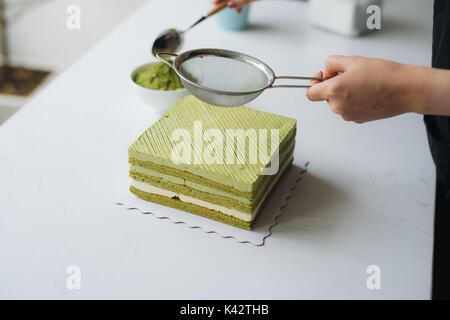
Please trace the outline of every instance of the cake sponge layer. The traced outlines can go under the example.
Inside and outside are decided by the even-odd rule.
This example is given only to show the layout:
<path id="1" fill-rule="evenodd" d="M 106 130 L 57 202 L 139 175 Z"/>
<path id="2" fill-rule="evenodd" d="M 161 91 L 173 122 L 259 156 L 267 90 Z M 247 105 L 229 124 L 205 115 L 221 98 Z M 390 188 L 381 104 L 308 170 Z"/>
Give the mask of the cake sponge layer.
<path id="1" fill-rule="evenodd" d="M 167 177 L 174 177 L 194 183 L 203 185 L 208 188 L 212 188 L 228 193 L 232 194 L 238 197 L 243 197 L 252 200 L 256 198 L 259 190 L 264 187 L 266 181 L 271 179 L 271 175 L 261 175 L 254 184 L 247 186 L 244 191 L 235 189 L 227 184 L 223 184 L 218 181 L 210 180 L 201 175 L 197 175 L 187 171 L 177 169 L 161 164 L 160 165 L 150 162 L 138 160 L 132 157 L 129 157 L 130 169 L 138 172 L 145 175 L 145 171 L 153 172 L 157 172 L 159 175 Z M 280 160 L 279 166 L 282 166 L 285 159 L 285 155 L 292 151 L 295 145 L 295 127 L 293 130 L 280 146 L 279 154 Z M 140 168 L 135 170 L 133 168 Z"/>
<path id="2" fill-rule="evenodd" d="M 153 202 L 199 215 L 227 224 L 246 229 L 251 230 L 253 222 L 254 222 L 258 215 L 262 210 L 266 201 L 270 198 L 270 195 L 273 191 L 276 184 L 288 169 L 292 162 L 292 158 L 279 173 L 273 187 L 268 192 L 263 201 L 254 213 L 252 214 L 253 218 L 251 221 L 245 221 L 221 212 L 214 210 L 192 203 L 183 201 L 176 197 L 171 197 L 159 194 L 151 193 L 143 191 L 133 186 L 129 186 L 132 193 L 145 200 Z M 171 193 L 169 190 L 167 193 Z"/>
<path id="3" fill-rule="evenodd" d="M 147 193 L 130 186 L 130 191 L 137 196 L 145 200 L 149 201 L 174 208 L 184 211 L 199 215 L 205 217 L 224 223 L 248 230 L 251 230 L 252 221 L 248 222 L 223 214 L 217 211 L 208 209 L 191 203 L 183 202 L 177 198 L 169 198 L 167 197 L 149 193 Z"/>
<path id="4" fill-rule="evenodd" d="M 276 152 L 272 147 L 272 133 L 275 129 L 278 133 L 278 147 L 295 135 L 296 120 L 278 115 L 267 113 L 244 107 L 223 108 L 210 105 L 203 102 L 192 96 L 187 96 L 182 99 L 139 137 L 128 149 L 129 158 L 133 160 L 132 164 L 139 165 L 146 163 L 152 163 L 160 167 L 164 166 L 193 174 L 231 187 L 240 191 L 251 192 L 263 169 L 269 165 L 271 156 Z M 208 146 L 207 142 L 200 139 L 199 145 L 195 143 L 196 129 L 203 133 L 211 129 L 221 133 L 222 138 L 228 136 L 229 131 L 251 133 L 255 133 L 246 135 L 246 144 L 253 147 L 259 144 L 256 133 L 266 132 L 268 141 L 264 160 L 256 163 L 250 163 L 246 160 L 245 166 L 237 161 L 216 163 L 196 162 L 195 159 L 203 159 L 202 150 Z M 173 163 L 172 158 L 172 151 L 176 149 L 180 142 L 172 137 L 174 132 L 179 132 L 180 129 L 187 133 L 194 139 L 188 140 L 192 148 L 191 163 Z M 250 147 L 238 151 L 236 146 L 234 152 L 226 154 L 246 159 L 250 158 Z M 264 155 L 263 148 L 258 148 L 258 156 Z M 201 129 L 198 128 L 197 124 L 201 122 Z"/>
<path id="5" fill-rule="evenodd" d="M 139 171 L 140 166 L 135 169 L 136 170 L 130 169 L 130 177 L 135 180 L 148 183 L 155 186 L 186 195 L 191 195 L 195 198 L 244 212 L 251 213 L 259 204 L 263 199 L 268 190 L 272 187 L 272 183 L 278 179 L 280 172 L 276 175 L 270 176 L 265 176 L 267 178 L 258 190 L 256 190 L 254 195 L 250 198 L 241 199 L 236 197 L 236 195 L 218 193 L 216 189 L 207 187 L 203 190 L 187 185 L 188 180 L 184 180 L 180 183 L 175 183 L 169 180 L 173 176 L 158 177 L 160 176 L 152 176 Z M 292 148 L 286 152 L 290 152 L 279 157 L 282 159 L 280 171 L 285 167 L 293 156 L 293 148 Z"/>

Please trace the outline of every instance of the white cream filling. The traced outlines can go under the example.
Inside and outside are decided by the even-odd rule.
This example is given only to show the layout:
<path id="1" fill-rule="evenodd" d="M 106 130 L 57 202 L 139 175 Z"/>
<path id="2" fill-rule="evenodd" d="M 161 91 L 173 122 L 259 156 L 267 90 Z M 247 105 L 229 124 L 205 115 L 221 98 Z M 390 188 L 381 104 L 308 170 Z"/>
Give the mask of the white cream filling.
<path id="1" fill-rule="evenodd" d="M 154 194 L 171 198 L 177 197 L 180 201 L 193 204 L 231 216 L 243 221 L 249 222 L 253 220 L 256 214 L 266 198 L 270 191 L 282 175 L 278 174 L 277 178 L 274 180 L 263 197 L 259 204 L 252 213 L 247 213 L 243 212 L 230 208 L 215 204 L 195 198 L 158 187 L 152 185 L 146 182 L 138 181 L 130 177 L 130 185 L 135 188 L 144 192 Z M 289 159 L 279 173 L 283 172 L 286 167 L 290 162 L 290 159 Z"/>
<path id="2" fill-rule="evenodd" d="M 230 216 L 232 216 L 244 221 L 248 222 L 252 220 L 257 211 L 250 213 L 241 212 L 237 210 L 219 205 L 178 193 L 165 189 L 154 186 L 148 183 L 135 180 L 131 178 L 130 181 L 130 185 L 141 191 L 149 193 L 167 197 L 172 198 L 176 197 L 183 202 L 190 203 L 212 210 L 214 210 Z"/>

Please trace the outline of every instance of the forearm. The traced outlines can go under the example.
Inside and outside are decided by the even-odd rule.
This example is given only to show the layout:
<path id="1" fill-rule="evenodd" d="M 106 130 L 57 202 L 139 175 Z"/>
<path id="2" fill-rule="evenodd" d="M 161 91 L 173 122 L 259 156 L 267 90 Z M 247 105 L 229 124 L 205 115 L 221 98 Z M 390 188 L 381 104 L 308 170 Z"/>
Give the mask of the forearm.
<path id="1" fill-rule="evenodd" d="M 450 116 L 450 70 L 439 69 L 417 66 L 403 65 L 402 80 L 400 92 L 406 95 L 405 97 L 410 106 L 412 112 L 415 112 L 420 114 L 441 115 Z"/>

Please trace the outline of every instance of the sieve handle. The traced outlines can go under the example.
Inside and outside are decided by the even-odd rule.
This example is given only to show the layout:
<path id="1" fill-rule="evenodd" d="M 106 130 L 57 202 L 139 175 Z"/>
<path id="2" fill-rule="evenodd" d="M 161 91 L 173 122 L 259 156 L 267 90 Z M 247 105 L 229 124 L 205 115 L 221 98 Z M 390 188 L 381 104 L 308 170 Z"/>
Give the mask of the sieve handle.
<path id="1" fill-rule="evenodd" d="M 322 81 L 326 80 L 324 78 L 314 77 L 293 76 L 292 76 L 275 76 L 275 81 L 278 79 L 283 79 L 302 80 L 313 80 Z M 312 86 L 308 85 L 273 85 L 269 87 L 272 88 L 308 88 Z"/>
<path id="2" fill-rule="evenodd" d="M 161 61 L 168 65 L 172 68 L 174 68 L 173 63 L 170 62 L 161 57 L 163 55 L 168 55 L 170 56 L 177 57 L 178 55 L 174 53 L 166 52 L 158 52 L 157 54 L 156 52 L 156 57 Z"/>

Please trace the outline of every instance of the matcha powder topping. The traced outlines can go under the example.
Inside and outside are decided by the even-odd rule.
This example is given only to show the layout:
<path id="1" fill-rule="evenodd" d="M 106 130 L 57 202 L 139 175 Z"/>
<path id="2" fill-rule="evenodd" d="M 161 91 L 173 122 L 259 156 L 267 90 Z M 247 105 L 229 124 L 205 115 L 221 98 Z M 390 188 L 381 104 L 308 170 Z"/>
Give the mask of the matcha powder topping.
<path id="1" fill-rule="evenodd" d="M 156 90 L 175 90 L 183 88 L 183 84 L 174 70 L 169 66 L 162 62 L 158 62 L 150 65 L 149 68 L 136 74 L 135 79 L 134 79 L 136 83 L 143 87 Z"/>

